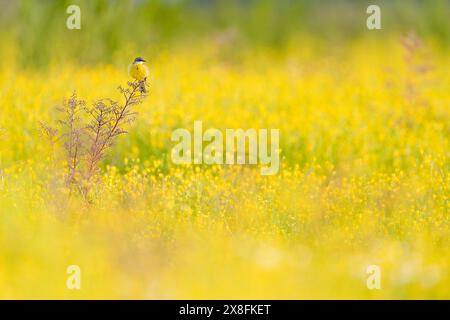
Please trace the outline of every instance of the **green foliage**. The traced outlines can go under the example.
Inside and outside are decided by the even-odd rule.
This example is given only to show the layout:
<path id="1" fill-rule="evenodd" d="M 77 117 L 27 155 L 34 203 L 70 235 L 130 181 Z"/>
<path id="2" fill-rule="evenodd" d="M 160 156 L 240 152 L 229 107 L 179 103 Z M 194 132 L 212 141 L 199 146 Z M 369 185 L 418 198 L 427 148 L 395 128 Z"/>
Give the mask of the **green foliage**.
<path id="1" fill-rule="evenodd" d="M 365 8 L 373 2 L 363 1 L 337 1 L 250 0 L 246 1 L 232 0 L 127 0 L 121 1 L 109 0 L 48 1 L 26 0 L 13 2 L 3 0 L 0 16 L 0 25 L 3 31 L 0 46 L 2 53 L 14 42 L 17 47 L 15 54 L 21 64 L 29 64 L 34 66 L 44 65 L 51 61 L 63 61 L 72 60 L 78 63 L 94 64 L 100 62 L 112 62 L 115 53 L 125 48 L 141 49 L 150 47 L 156 50 L 181 41 L 193 41 L 207 37 L 217 37 L 231 29 L 239 36 L 237 41 L 246 46 L 271 46 L 280 50 L 287 44 L 303 35 L 314 37 L 319 40 L 341 42 L 369 34 L 365 26 L 366 13 Z M 449 2 L 444 0 L 422 1 L 376 1 L 382 8 L 383 33 L 405 32 L 411 29 L 417 30 L 422 36 L 435 38 L 440 45 L 447 48 L 449 44 L 450 30 L 448 22 Z M 82 30 L 68 30 L 65 23 L 68 16 L 65 9 L 73 3 L 81 7 Z"/>

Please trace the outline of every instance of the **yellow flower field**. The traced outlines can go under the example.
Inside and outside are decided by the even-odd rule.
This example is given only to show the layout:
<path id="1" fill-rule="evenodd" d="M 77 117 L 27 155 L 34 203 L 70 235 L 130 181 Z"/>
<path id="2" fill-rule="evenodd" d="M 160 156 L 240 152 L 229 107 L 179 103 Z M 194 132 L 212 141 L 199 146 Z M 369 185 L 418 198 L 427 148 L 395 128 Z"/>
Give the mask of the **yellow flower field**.
<path id="1" fill-rule="evenodd" d="M 222 56 L 229 48 L 207 41 L 195 46 L 180 45 L 166 50 L 143 52 L 151 71 L 149 96 L 136 109 L 139 114 L 102 163 L 101 178 L 89 203 L 78 195 L 71 195 L 64 184 L 65 164 L 62 142 L 51 143 L 41 132 L 40 123 L 56 124 L 59 116 L 56 107 L 75 90 L 87 103 L 102 97 L 121 99 L 116 87 L 129 81 L 126 71 L 127 63 L 134 55 L 133 48 L 123 48 L 110 63 L 80 66 L 69 62 L 55 61 L 39 73 L 12 63 L 0 70 L 0 298 L 96 298 L 193 299 L 404 298 L 450 298 L 449 250 L 450 218 L 450 58 L 430 41 L 417 49 L 406 49 L 399 37 L 384 39 L 365 37 L 344 47 L 318 48 L 312 38 L 293 43 L 282 53 L 265 48 L 244 50 L 229 60 Z M 258 165 L 174 165 L 170 158 L 172 131 L 179 127 L 191 130 L 195 120 L 202 120 L 205 128 L 280 128 L 281 173 L 262 177 Z M 381 290 L 369 290 L 366 285 L 368 265 L 378 265 L 381 269 Z M 68 290 L 66 269 L 71 264 L 81 268 L 81 290 Z"/>

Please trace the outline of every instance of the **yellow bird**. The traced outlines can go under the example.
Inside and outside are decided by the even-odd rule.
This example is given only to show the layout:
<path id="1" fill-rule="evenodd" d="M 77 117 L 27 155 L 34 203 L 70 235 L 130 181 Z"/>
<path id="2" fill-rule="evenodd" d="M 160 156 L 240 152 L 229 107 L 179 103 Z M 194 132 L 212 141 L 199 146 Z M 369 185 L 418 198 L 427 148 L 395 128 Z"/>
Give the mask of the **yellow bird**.
<path id="1" fill-rule="evenodd" d="M 146 82 L 149 72 L 148 68 L 145 64 L 145 60 L 140 57 L 138 57 L 129 65 L 128 70 L 129 75 L 138 81 L 139 81 L 139 87 L 141 92 L 144 93 L 146 92 Z"/>

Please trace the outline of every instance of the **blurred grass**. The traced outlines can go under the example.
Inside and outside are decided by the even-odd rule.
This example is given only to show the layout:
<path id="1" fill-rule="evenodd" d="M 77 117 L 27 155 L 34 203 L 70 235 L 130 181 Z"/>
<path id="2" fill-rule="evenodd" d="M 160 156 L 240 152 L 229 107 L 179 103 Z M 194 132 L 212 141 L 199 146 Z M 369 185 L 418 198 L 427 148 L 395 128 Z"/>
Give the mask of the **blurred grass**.
<path id="1" fill-rule="evenodd" d="M 8 64 L 13 59 L 22 66 L 38 67 L 56 61 L 73 61 L 79 64 L 111 63 L 117 53 L 127 49 L 141 52 L 143 48 L 152 48 L 153 52 L 183 41 L 190 43 L 209 37 L 219 37 L 230 32 L 237 35 L 236 40 L 240 48 L 259 46 L 269 46 L 277 50 L 284 50 L 289 43 L 300 41 L 305 35 L 328 44 L 342 45 L 354 39 L 368 34 L 365 24 L 367 16 L 365 10 L 369 4 L 379 4 L 382 9 L 382 22 L 383 30 L 378 32 L 383 36 L 406 32 L 413 29 L 426 38 L 432 38 L 442 47 L 448 49 L 450 36 L 450 27 L 448 22 L 449 2 L 445 0 L 419 1 L 410 0 L 372 1 L 337 1 L 250 0 L 246 1 L 232 0 L 130 0 L 120 1 L 108 0 L 48 1 L 26 0 L 15 1 L 1 0 L 0 22 L 1 34 L 0 50 L 3 54 L 3 63 Z M 67 17 L 66 9 L 71 3 L 81 6 L 82 30 L 68 30 L 65 25 Z M 16 48 L 10 46 L 15 43 Z"/>

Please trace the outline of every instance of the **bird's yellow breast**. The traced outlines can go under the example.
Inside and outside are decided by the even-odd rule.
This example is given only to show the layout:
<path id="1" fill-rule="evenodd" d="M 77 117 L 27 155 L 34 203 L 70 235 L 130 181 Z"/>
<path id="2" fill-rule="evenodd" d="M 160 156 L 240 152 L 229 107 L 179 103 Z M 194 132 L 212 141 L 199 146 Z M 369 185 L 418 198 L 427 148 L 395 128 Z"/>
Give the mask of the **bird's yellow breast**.
<path id="1" fill-rule="evenodd" d="M 135 63 L 136 64 L 131 64 L 129 68 L 129 72 L 130 76 L 134 78 L 139 81 L 145 81 L 148 76 L 148 68 L 142 63 L 137 64 Z"/>

